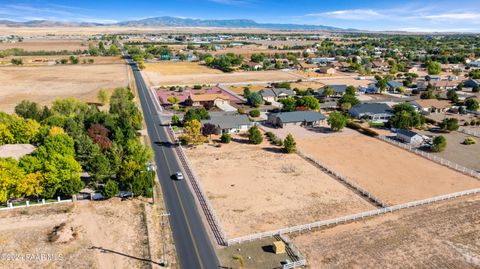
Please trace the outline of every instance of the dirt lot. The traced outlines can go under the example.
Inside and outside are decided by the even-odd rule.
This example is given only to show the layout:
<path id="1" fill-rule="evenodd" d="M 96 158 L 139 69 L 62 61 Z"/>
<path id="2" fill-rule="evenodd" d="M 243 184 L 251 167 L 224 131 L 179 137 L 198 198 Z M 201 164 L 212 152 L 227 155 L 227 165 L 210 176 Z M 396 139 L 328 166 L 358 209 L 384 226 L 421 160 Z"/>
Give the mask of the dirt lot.
<path id="1" fill-rule="evenodd" d="M 0 110 L 7 112 L 12 112 L 16 104 L 22 100 L 27 99 L 44 104 L 48 104 L 57 98 L 75 97 L 85 101 L 96 101 L 96 95 L 99 89 L 104 88 L 109 88 L 122 87 L 128 85 L 127 68 L 126 64 L 107 64 L 103 65 L 67 65 L 28 67 L 15 67 L 11 66 L 5 67 L 0 67 L 0 80 L 2 83 L 0 94 Z"/>
<path id="2" fill-rule="evenodd" d="M 316 90 L 326 85 L 320 82 L 312 81 L 301 81 L 303 82 L 299 82 L 291 83 L 291 87 L 292 89 L 297 88 L 301 90 L 305 90 L 309 88 Z"/>
<path id="3" fill-rule="evenodd" d="M 28 261 L 0 259 L 0 267 L 5 268 L 110 268 L 147 268 L 148 264 L 138 260 L 148 258 L 148 248 L 145 244 L 145 226 L 143 222 L 142 209 L 138 200 L 128 201 L 121 201 L 117 198 L 106 201 L 98 202 L 81 202 L 58 205 L 44 206 L 26 209 L 20 209 L 0 212 L 0 240 L 4 254 L 47 254 L 52 255 L 53 259 L 30 260 Z M 53 235 L 54 227 L 64 224 L 64 228 L 59 228 L 57 233 Z"/>
<path id="4" fill-rule="evenodd" d="M 243 95 L 244 89 L 245 87 L 249 87 L 250 91 L 254 92 L 258 92 L 264 89 L 269 85 L 267 84 L 245 84 L 243 85 L 232 85 L 228 87 L 228 89 L 238 94 Z"/>
<path id="5" fill-rule="evenodd" d="M 11 56 L 0 59 L 0 64 L 8 65 L 12 65 L 11 60 L 12 58 L 19 59 L 19 58 L 23 60 L 23 66 L 41 66 L 54 65 L 56 60 L 69 59 L 70 55 L 56 55 L 54 56 Z M 104 57 L 77 56 L 79 59 L 79 65 L 82 65 L 84 60 L 94 59 L 94 64 L 117 64 L 124 63 L 124 60 L 120 57 L 112 57 L 108 56 Z M 91 63 L 87 65 L 92 65 Z"/>
<path id="6" fill-rule="evenodd" d="M 421 133 L 433 137 L 440 135 L 444 136 L 447 140 L 447 146 L 444 151 L 439 153 L 435 153 L 435 155 L 466 167 L 480 172 L 480 144 L 468 145 L 462 144 L 464 140 L 471 136 L 466 134 L 458 132 L 444 133 L 438 133 L 427 131 L 418 131 Z M 480 138 L 474 137 L 477 142 L 480 142 Z"/>
<path id="7" fill-rule="evenodd" d="M 219 70 L 208 67 L 195 62 L 172 62 L 166 61 L 168 62 L 154 63 L 145 63 L 146 68 L 144 72 L 157 72 L 162 75 L 168 76 L 173 75 L 179 75 L 202 74 L 222 74 L 223 72 Z"/>
<path id="8" fill-rule="evenodd" d="M 359 222 L 339 226 L 329 229 L 300 235 L 293 238 L 294 243 L 306 257 L 309 264 L 312 268 L 464 268 L 478 268 L 474 264 L 466 262 L 468 258 L 475 258 L 480 259 L 480 213 L 480 196 L 478 195 L 430 205 L 414 208 L 389 214 Z"/>
<path id="9" fill-rule="evenodd" d="M 229 144 L 224 144 L 219 148 L 209 145 L 202 145 L 193 150 L 187 150 L 187 154 L 209 198 L 220 217 L 229 238 L 301 224 L 342 216 L 374 209 L 370 204 L 302 158 L 295 154 L 281 154 L 280 149 L 265 142 L 260 145 L 246 144 L 246 138 L 236 136 L 234 141 Z"/>
<path id="10" fill-rule="evenodd" d="M 166 85 L 182 85 L 205 84 L 209 84 L 213 85 L 219 83 L 236 83 L 243 82 L 247 84 L 254 82 L 265 82 L 287 80 L 297 80 L 298 76 L 282 71 L 261 71 L 241 72 L 210 74 L 199 74 L 171 75 L 167 76 L 155 71 L 142 70 L 144 76 L 150 83 L 150 85 L 159 86 Z"/>
<path id="11" fill-rule="evenodd" d="M 387 143 L 352 131 L 349 135 L 319 136 L 315 138 L 297 139 L 297 144 L 301 149 L 366 189 L 388 204 L 398 204 L 444 194 L 480 187 L 480 181 L 447 168 L 431 161 Z"/>
<path id="12" fill-rule="evenodd" d="M 8 49 L 13 48 L 18 48 L 23 49 L 26 51 L 42 51 L 40 50 L 49 51 L 59 51 L 66 50 L 71 51 L 88 49 L 89 42 L 84 40 L 78 39 L 74 40 L 66 39 L 51 39 L 53 40 L 45 39 L 26 39 L 22 42 L 10 43 L 0 43 L 0 50 Z"/>

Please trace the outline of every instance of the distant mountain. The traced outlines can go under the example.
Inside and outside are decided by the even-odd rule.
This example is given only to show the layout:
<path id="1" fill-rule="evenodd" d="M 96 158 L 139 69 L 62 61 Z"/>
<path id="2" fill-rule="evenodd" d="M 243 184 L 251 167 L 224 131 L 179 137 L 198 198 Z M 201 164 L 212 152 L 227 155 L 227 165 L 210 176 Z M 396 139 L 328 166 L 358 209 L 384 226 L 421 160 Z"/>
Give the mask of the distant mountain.
<path id="1" fill-rule="evenodd" d="M 144 19 L 127 21 L 111 24 L 107 24 L 84 22 L 65 22 L 42 20 L 38 20 L 22 22 L 18 22 L 6 20 L 0 20 L 0 25 L 4 25 L 12 27 L 81 27 L 104 26 L 115 26 L 138 27 L 207 27 L 230 28 L 258 28 L 284 30 L 319 30 L 332 31 L 353 30 L 351 29 L 344 29 L 335 27 L 319 25 L 282 24 L 268 23 L 259 23 L 252 20 L 244 19 L 220 20 L 212 20 L 194 19 L 163 16 Z"/>
<path id="2" fill-rule="evenodd" d="M 135 27 L 208 27 L 231 28 L 259 28 L 270 29 L 293 30 L 327 30 L 332 31 L 345 30 L 343 29 L 329 26 L 317 25 L 284 24 L 266 23 L 258 23 L 253 20 L 243 19 L 221 20 L 207 20 L 199 19 L 181 18 L 164 16 L 162 17 L 156 17 L 138 20 L 128 21 L 118 23 L 117 25 Z"/>

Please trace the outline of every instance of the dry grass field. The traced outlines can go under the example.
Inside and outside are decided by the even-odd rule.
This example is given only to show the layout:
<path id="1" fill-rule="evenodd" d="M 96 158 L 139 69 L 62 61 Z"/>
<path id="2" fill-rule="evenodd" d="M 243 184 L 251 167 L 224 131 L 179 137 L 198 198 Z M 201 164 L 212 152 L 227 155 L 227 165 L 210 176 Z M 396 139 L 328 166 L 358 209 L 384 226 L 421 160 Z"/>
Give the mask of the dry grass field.
<path id="1" fill-rule="evenodd" d="M 99 89 L 104 88 L 112 89 L 116 87 L 122 87 L 128 85 L 127 68 L 126 64 L 82 65 L 65 65 L 29 67 L 28 66 L 18 67 L 10 66 L 4 67 L 0 67 L 0 80 L 2 84 L 0 95 L 0 111 L 12 112 L 16 104 L 22 100 L 27 99 L 38 102 L 42 104 L 48 104 L 57 98 L 75 97 L 85 101 L 96 101 L 96 96 Z"/>
<path id="2" fill-rule="evenodd" d="M 299 82 L 291 83 L 291 87 L 292 89 L 297 88 L 301 90 L 305 90 L 310 88 L 316 90 L 324 86 L 325 84 L 315 81 L 301 81 L 303 82 Z"/>
<path id="3" fill-rule="evenodd" d="M 0 65 L 11 65 L 11 59 L 13 58 L 18 59 L 22 59 L 23 63 L 23 66 L 39 66 L 54 65 L 56 60 L 67 59 L 71 56 L 69 55 L 56 55 L 54 56 L 10 56 L 0 59 Z M 95 64 L 121 64 L 125 62 L 121 57 L 105 56 L 89 57 L 91 56 L 77 56 L 80 60 L 79 64 L 82 65 L 85 59 L 89 65 L 88 60 L 93 58 Z"/>
<path id="4" fill-rule="evenodd" d="M 236 136 L 230 144 L 222 144 L 220 148 L 209 145 L 203 145 L 191 150 L 187 150 L 187 154 L 200 180 L 219 216 L 229 238 L 302 224 L 356 213 L 374 209 L 374 207 L 338 182 L 311 164 L 295 154 L 283 154 L 279 148 L 271 145 L 267 142 L 257 145 L 246 144 L 246 138 Z"/>
<path id="5" fill-rule="evenodd" d="M 89 42 L 81 39 L 26 39 L 22 42 L 10 43 L 0 43 L 0 50 L 15 48 L 23 49 L 26 51 L 42 51 L 40 50 L 49 51 L 58 51 L 67 50 L 71 51 L 88 49 Z"/>
<path id="6" fill-rule="evenodd" d="M 259 82 L 263 82 L 267 83 L 273 81 L 293 80 L 297 80 L 298 77 L 287 72 L 278 70 L 272 71 L 257 71 L 224 73 L 214 74 L 197 74 L 171 75 L 167 76 L 155 71 L 144 70 L 143 73 L 145 79 L 153 86 L 189 85 L 200 84 L 207 84 L 214 85 L 220 83 L 237 83 L 246 84 Z"/>
<path id="7" fill-rule="evenodd" d="M 455 171 L 385 142 L 355 132 L 345 135 L 319 136 L 315 138 L 297 139 L 297 146 L 320 161 L 358 184 L 388 204 L 398 204 L 444 194 L 480 187 L 480 181 Z"/>
<path id="8" fill-rule="evenodd" d="M 228 87 L 228 89 L 238 94 L 243 95 L 244 89 L 246 87 L 247 87 L 253 92 L 258 92 L 264 89 L 269 85 L 267 84 L 246 84 L 242 85 L 232 85 Z"/>
<path id="9" fill-rule="evenodd" d="M 478 268 L 478 264 L 469 263 L 467 259 L 473 258 L 480 259 L 480 196 L 477 195 L 405 210 L 365 220 L 311 233 L 306 233 L 293 237 L 294 243 L 305 256 L 311 268 L 426 268 L 430 269 L 443 268 Z"/>
<path id="10" fill-rule="evenodd" d="M 145 63 L 146 68 L 143 72 L 156 72 L 160 74 L 165 76 L 178 75 L 205 74 L 222 74 L 223 72 L 219 70 L 208 67 L 200 64 L 196 62 L 178 62 L 164 61 L 166 62 L 154 63 Z"/>
<path id="11" fill-rule="evenodd" d="M 107 201 L 97 202 L 82 201 L 72 205 L 72 203 L 6 211 L 0 212 L 0 239 L 3 254 L 50 254 L 55 259 L 29 260 L 30 261 L 0 259 L 0 268 L 141 268 L 147 268 L 148 264 L 138 260 L 148 258 L 148 246 L 144 243 L 146 237 L 142 209 L 138 200 L 126 201 L 120 201 L 120 199 L 111 199 Z M 64 226 L 54 233 L 55 227 L 60 225 Z"/>

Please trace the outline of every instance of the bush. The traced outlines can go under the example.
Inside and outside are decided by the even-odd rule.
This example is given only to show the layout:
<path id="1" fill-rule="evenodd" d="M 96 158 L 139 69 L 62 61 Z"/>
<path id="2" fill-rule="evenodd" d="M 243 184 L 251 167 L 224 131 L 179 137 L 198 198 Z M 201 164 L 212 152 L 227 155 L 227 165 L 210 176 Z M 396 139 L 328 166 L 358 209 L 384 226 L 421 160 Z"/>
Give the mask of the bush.
<path id="1" fill-rule="evenodd" d="M 445 150 L 447 143 L 445 137 L 444 137 L 440 135 L 440 136 L 435 137 L 433 140 L 433 144 L 431 148 L 432 151 L 437 152 L 441 152 L 441 151 Z"/>
<path id="2" fill-rule="evenodd" d="M 117 195 L 119 191 L 118 183 L 112 180 L 108 180 L 103 189 L 103 195 L 108 198 L 109 198 L 113 197 Z"/>
<path id="3" fill-rule="evenodd" d="M 245 114 L 245 110 L 241 108 L 238 108 L 237 111 L 239 114 Z"/>
<path id="4" fill-rule="evenodd" d="M 290 134 L 289 133 L 283 142 L 284 150 L 287 153 L 291 153 L 295 151 L 296 149 L 296 143 L 292 135 Z"/>
<path id="5" fill-rule="evenodd" d="M 459 126 L 458 124 L 458 120 L 454 118 L 445 118 L 439 125 L 439 127 L 445 131 L 453 131 L 458 130 Z"/>
<path id="6" fill-rule="evenodd" d="M 275 134 L 274 133 L 269 131 L 269 132 L 266 133 L 266 135 L 271 142 L 274 138 L 276 138 Z"/>
<path id="7" fill-rule="evenodd" d="M 379 134 L 375 131 L 368 128 L 362 128 L 362 132 L 366 135 L 374 137 L 378 136 Z"/>
<path id="8" fill-rule="evenodd" d="M 348 127 L 352 129 L 357 130 L 362 129 L 361 125 L 352 121 L 348 121 L 347 123 L 347 127 Z"/>
<path id="9" fill-rule="evenodd" d="M 250 128 L 248 132 L 249 134 L 249 139 L 250 143 L 255 144 L 259 144 L 263 142 L 263 137 L 260 131 L 257 126 L 254 126 Z"/>
<path id="10" fill-rule="evenodd" d="M 347 119 L 343 114 L 336 112 L 331 112 L 327 121 L 333 131 L 336 132 L 340 131 L 345 127 L 347 123 Z"/>
<path id="11" fill-rule="evenodd" d="M 249 114 L 252 118 L 253 117 L 259 117 L 260 115 L 260 111 L 256 109 L 252 110 L 249 112 Z"/>
<path id="12" fill-rule="evenodd" d="M 468 145 L 477 144 L 477 141 L 473 138 L 475 137 L 469 136 L 471 137 L 466 138 L 463 142 L 464 145 Z"/>
<path id="13" fill-rule="evenodd" d="M 224 143 L 230 143 L 232 138 L 230 134 L 226 133 L 223 133 L 220 138 L 221 142 Z"/>
<path id="14" fill-rule="evenodd" d="M 425 123 L 432 124 L 436 124 L 438 123 L 434 120 L 430 118 L 425 118 Z"/>

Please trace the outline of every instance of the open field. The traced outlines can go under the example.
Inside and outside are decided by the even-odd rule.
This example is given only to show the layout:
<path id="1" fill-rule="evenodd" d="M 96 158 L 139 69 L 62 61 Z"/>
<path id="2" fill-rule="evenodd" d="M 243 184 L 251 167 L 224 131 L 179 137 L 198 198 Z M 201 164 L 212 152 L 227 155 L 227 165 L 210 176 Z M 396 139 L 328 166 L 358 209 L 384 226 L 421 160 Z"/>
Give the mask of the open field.
<path id="1" fill-rule="evenodd" d="M 398 204 L 444 194 L 476 188 L 480 187 L 480 181 L 455 171 L 390 144 L 352 131 L 349 135 L 319 136 L 315 138 L 297 139 L 297 146 L 327 166 L 350 179 L 388 204 Z"/>
<path id="2" fill-rule="evenodd" d="M 154 63 L 145 63 L 146 68 L 143 72 L 157 72 L 162 75 L 168 76 L 173 75 L 179 75 L 202 74 L 222 74 L 223 72 L 219 70 L 208 67 L 200 64 L 196 62 L 178 62 L 164 61 L 166 62 Z"/>
<path id="3" fill-rule="evenodd" d="M 144 70 L 142 72 L 145 78 L 149 81 L 152 86 L 182 85 L 205 84 L 232 83 L 236 83 L 243 82 L 247 84 L 254 82 L 265 82 L 287 80 L 297 80 L 298 77 L 289 73 L 280 70 L 270 71 L 261 71 L 239 72 L 228 73 L 210 74 L 202 74 L 174 75 L 166 76 L 159 73 L 160 72 Z"/>
<path id="4" fill-rule="evenodd" d="M 88 49 L 89 42 L 84 40 L 78 39 L 75 40 L 71 39 L 26 39 L 22 42 L 10 43 L 0 43 L 0 50 L 15 48 L 23 49 L 26 51 L 59 51 L 66 50 L 71 51 Z"/>
<path id="5" fill-rule="evenodd" d="M 314 81 L 303 81 L 301 82 L 297 82 L 291 83 L 291 87 L 292 89 L 297 88 L 301 90 L 305 90 L 310 88 L 315 90 L 319 89 L 325 85 L 325 84 L 320 82 Z"/>
<path id="6" fill-rule="evenodd" d="M 338 182 L 324 173 L 313 165 L 295 154 L 283 154 L 279 148 L 271 145 L 267 142 L 257 145 L 246 144 L 246 137 L 235 136 L 233 141 L 229 144 L 224 144 L 220 147 L 215 147 L 211 145 L 203 145 L 191 150 L 187 150 L 187 154 L 200 180 L 220 218 L 229 238 L 291 226 L 320 220 L 333 218 L 374 209 L 374 207 Z"/>
<path id="7" fill-rule="evenodd" d="M 98 202 L 80 201 L 75 204 L 69 203 L 35 207 L 0 212 L 0 240 L 4 254 L 48 254 L 53 256 L 53 260 L 46 259 L 25 261 L 0 259 L 0 267 L 6 268 L 145 268 L 149 265 L 137 259 L 148 259 L 148 248 L 145 244 L 145 226 L 143 222 L 142 211 L 139 200 L 120 201 L 120 199 L 111 199 L 107 201 Z M 62 224 L 65 226 L 59 230 L 56 235 L 52 235 L 53 228 Z M 103 252 L 100 248 L 106 249 Z M 52 243 L 51 238 L 55 239 Z"/>
<path id="8" fill-rule="evenodd" d="M 245 86 L 249 88 L 251 92 L 258 92 L 264 89 L 269 85 L 267 84 L 245 84 L 243 85 L 234 85 L 228 86 L 228 89 L 238 94 L 243 95 L 244 90 Z"/>
<path id="9" fill-rule="evenodd" d="M 54 65 L 56 60 L 69 59 L 70 55 L 54 55 L 49 56 L 10 56 L 0 59 L 0 64 L 8 65 L 12 65 L 11 60 L 12 58 L 19 59 L 23 59 L 23 66 L 37 66 Z M 94 57 L 90 56 L 75 56 L 79 58 L 79 65 L 85 64 L 82 61 L 91 59 L 95 60 L 93 64 L 105 64 L 124 63 L 124 61 L 121 57 L 107 56 L 98 56 Z M 87 64 L 91 65 L 90 63 Z"/>
<path id="10" fill-rule="evenodd" d="M 467 262 L 467 258 L 473 258 L 480 259 L 480 213 L 480 195 L 476 195 L 430 205 L 408 209 L 358 222 L 342 225 L 329 229 L 303 234 L 293 237 L 293 242 L 306 257 L 309 264 L 312 268 L 461 268 L 479 268 L 473 264 Z"/>
<path id="11" fill-rule="evenodd" d="M 117 87 L 122 87 L 128 85 L 127 68 L 126 64 L 113 64 L 97 65 L 65 65 L 29 67 L 16 67 L 12 66 L 4 67 L 0 67 L 0 80 L 2 83 L 2 89 L 0 92 L 0 111 L 12 112 L 16 104 L 25 99 L 38 102 L 42 104 L 48 104 L 57 98 L 74 97 L 84 101 L 96 101 L 96 96 L 99 89 L 104 88 L 111 89 Z"/>
<path id="12" fill-rule="evenodd" d="M 478 158 L 480 154 L 480 144 L 466 145 L 462 144 L 464 140 L 471 136 L 460 132 L 441 133 L 426 131 L 417 131 L 421 133 L 432 137 L 440 135 L 444 136 L 447 140 L 447 145 L 446 149 L 442 152 L 434 153 L 435 155 L 455 163 L 457 163 L 468 168 L 478 171 L 480 171 L 480 158 Z M 475 140 L 480 141 L 480 138 L 474 137 Z"/>
<path id="13" fill-rule="evenodd" d="M 373 81 L 369 80 L 360 80 L 354 77 L 337 77 L 333 76 L 331 77 L 327 77 L 316 79 L 316 81 L 322 83 L 326 85 L 352 85 L 356 87 L 363 86 L 368 86 Z"/>

